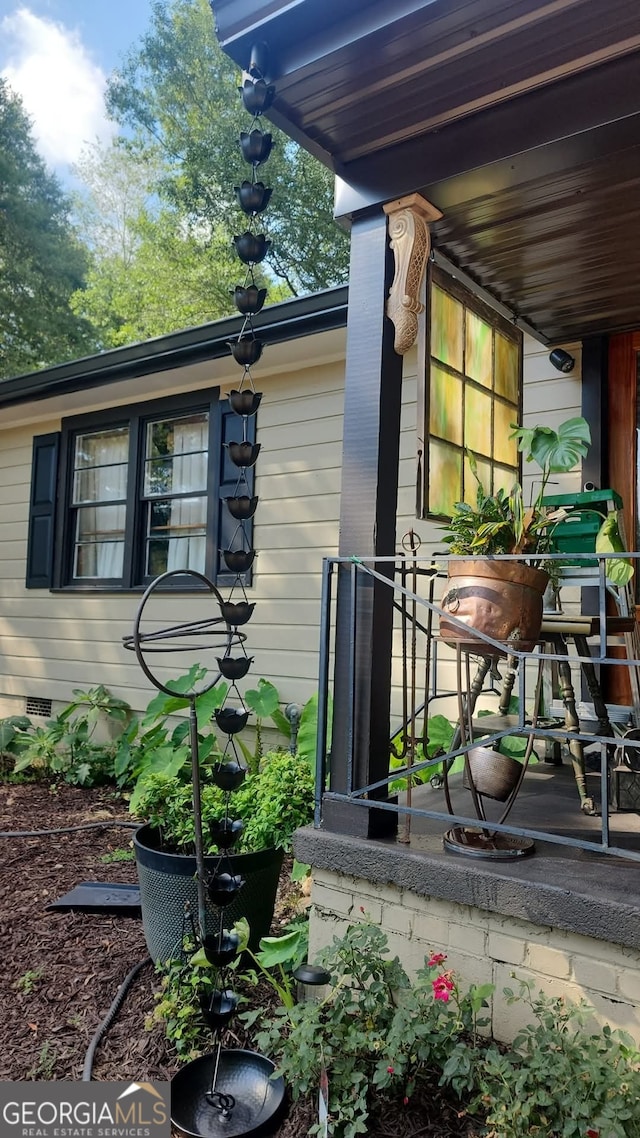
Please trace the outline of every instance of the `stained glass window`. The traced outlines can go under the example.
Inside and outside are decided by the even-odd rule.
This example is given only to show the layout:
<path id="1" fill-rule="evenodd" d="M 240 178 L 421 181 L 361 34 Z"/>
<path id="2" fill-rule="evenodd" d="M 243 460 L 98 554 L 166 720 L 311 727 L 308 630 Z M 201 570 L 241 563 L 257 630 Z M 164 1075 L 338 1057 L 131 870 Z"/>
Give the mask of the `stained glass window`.
<path id="1" fill-rule="evenodd" d="M 448 516 L 455 501 L 475 502 L 477 485 L 466 452 L 475 454 L 479 477 L 486 491 L 492 493 L 500 487 L 508 489 L 519 476 L 518 450 L 515 441 L 511 439 L 512 425 L 520 422 L 522 340 L 520 332 L 486 304 L 434 267 L 431 273 L 429 296 L 428 373 L 425 391 L 423 516 Z"/>

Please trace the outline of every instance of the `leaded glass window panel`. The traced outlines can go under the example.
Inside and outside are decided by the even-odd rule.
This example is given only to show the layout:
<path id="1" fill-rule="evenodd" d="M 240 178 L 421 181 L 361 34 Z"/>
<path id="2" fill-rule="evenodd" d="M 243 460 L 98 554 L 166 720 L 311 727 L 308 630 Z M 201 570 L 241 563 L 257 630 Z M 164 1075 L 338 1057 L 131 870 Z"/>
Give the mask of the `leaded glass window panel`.
<path id="1" fill-rule="evenodd" d="M 519 476 L 519 457 L 516 443 L 509 436 L 521 417 L 521 374 L 522 334 L 498 313 L 433 265 L 430 272 L 428 313 L 430 317 L 427 338 L 427 371 L 421 405 L 425 410 L 419 426 L 419 448 L 422 452 L 422 516 L 448 516 L 455 501 L 475 502 L 477 483 L 466 454 L 472 451 L 476 459 L 478 475 L 487 493 L 494 493 L 500 486 L 508 491 Z"/>

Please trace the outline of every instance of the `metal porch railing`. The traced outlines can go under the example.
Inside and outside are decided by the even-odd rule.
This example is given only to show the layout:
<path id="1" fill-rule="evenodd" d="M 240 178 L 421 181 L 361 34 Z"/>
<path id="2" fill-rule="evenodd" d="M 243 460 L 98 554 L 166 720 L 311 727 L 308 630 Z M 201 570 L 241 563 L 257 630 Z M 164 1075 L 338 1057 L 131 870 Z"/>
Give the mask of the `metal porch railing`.
<path id="1" fill-rule="evenodd" d="M 573 633 L 544 638 L 530 652 L 505 647 L 480 633 L 477 648 L 452 648 L 439 637 L 440 602 L 446 586 L 448 557 L 437 552 L 431 556 L 402 556 L 372 560 L 334 557 L 324 561 L 320 658 L 316 807 L 315 824 L 321 827 L 327 802 L 348 802 L 356 809 L 394 812 L 400 820 L 399 839 L 408 841 L 416 819 L 442 824 L 442 835 L 470 831 L 507 836 L 500 841 L 522 847 L 532 840 L 640 861 L 640 757 L 639 702 L 640 651 L 637 631 L 626 634 L 624 659 L 608 653 L 609 625 L 606 555 L 574 555 L 559 596 L 570 612 L 568 623 L 584 631 L 567 649 Z M 388 727 L 389 753 L 395 752 L 394 768 L 367 782 L 357 778 L 355 755 L 361 697 L 356 676 L 359 595 L 375 581 L 382 589 L 394 613 L 394 653 Z M 589 818 L 581 812 L 581 796 L 575 791 L 575 816 L 568 809 L 558 825 L 543 824 L 544 803 L 528 794 L 517 802 L 517 819 L 506 821 L 522 788 L 534 785 L 531 772 L 554 774 L 554 762 L 572 760 L 579 783 L 576 755 L 586 754 L 590 785 L 597 801 Z M 524 745 L 523 770 L 515 796 L 506 809 L 495 810 L 483 797 L 478 805 L 469 759 L 479 746 L 496 751 L 504 740 L 516 738 Z M 583 702 L 578 691 L 571 718 L 566 689 L 560 707 L 551 699 L 554 667 L 566 667 L 569 658 L 576 689 L 585 670 L 595 678 L 596 692 L 602 667 L 624 668 L 631 677 L 632 703 L 621 711 L 595 701 L 593 722 L 586 723 L 579 713 Z M 348 644 L 346 689 L 342 673 L 340 756 L 328 732 L 328 703 L 333 691 L 336 635 Z M 453 726 L 448 746 L 433 752 L 428 723 L 434 713 L 443 713 Z M 597 596 L 597 613 L 587 618 L 581 611 L 577 587 L 592 585 Z M 478 703 L 498 703 L 499 716 L 475 716 Z M 334 776 L 338 760 L 345 789 L 336 790 L 330 775 L 332 747 Z M 547 783 L 537 777 L 541 795 L 553 793 L 553 777 Z M 617 592 L 616 602 L 629 608 L 632 599 Z M 619 789 L 621 778 L 625 789 L 624 803 L 638 808 L 624 810 Z M 336 581 L 340 578 L 342 605 L 337 612 Z M 567 554 L 537 558 L 567 563 Z M 508 710 L 511 687 L 518 697 Z M 563 628 L 556 615 L 555 630 Z"/>

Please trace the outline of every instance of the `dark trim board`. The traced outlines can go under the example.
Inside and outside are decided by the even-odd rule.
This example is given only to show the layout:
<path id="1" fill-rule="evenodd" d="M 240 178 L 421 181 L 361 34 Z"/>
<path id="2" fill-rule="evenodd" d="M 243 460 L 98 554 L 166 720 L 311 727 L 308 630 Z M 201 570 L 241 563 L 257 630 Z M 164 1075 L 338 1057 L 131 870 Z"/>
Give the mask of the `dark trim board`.
<path id="1" fill-rule="evenodd" d="M 0 408 L 70 393 L 208 360 L 229 356 L 228 340 L 238 336 L 244 319 L 234 316 L 211 323 L 66 363 L 17 377 L 0 381 Z M 253 319 L 254 327 L 265 344 L 281 343 L 346 326 L 348 289 L 346 285 L 268 307 Z"/>

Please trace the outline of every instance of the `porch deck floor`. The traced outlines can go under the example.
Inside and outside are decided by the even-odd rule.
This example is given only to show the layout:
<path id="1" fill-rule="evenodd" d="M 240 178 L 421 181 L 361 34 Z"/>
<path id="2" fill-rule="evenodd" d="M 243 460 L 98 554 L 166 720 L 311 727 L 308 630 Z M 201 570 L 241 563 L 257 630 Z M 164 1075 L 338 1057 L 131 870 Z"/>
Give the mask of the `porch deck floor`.
<path id="1" fill-rule="evenodd" d="M 532 765 L 527 772 L 515 804 L 507 820 L 508 825 L 521 826 L 531 830 L 540 830 L 566 837 L 594 842 L 594 851 L 589 851 L 545 841 L 542 837 L 535 840 L 536 851 L 546 857 L 558 857 L 582 860 L 595 858 L 610 860 L 609 855 L 601 850 L 601 815 L 590 816 L 582 813 L 572 769 L 566 759 L 560 767 L 542 762 Z M 640 813 L 625 810 L 611 812 L 609 818 L 609 845 L 640 852 Z M 442 837 L 447 825 L 441 821 L 414 816 L 411 820 L 411 849 L 442 850 Z M 422 809 L 447 811 L 443 792 L 426 785 L 412 789 L 412 805 Z M 454 810 L 461 815 L 473 816 L 473 807 L 470 793 L 461 786 L 461 775 L 454 775 L 450 780 Z M 600 775 L 593 758 L 588 763 L 595 769 L 587 770 L 587 792 L 592 796 L 599 812 L 600 806 Z M 495 820 L 500 816 L 502 804 L 484 799 L 487 815 Z M 403 821 L 401 817 L 398 830 L 402 833 Z"/>
<path id="2" fill-rule="evenodd" d="M 439 898 L 551 927 L 566 930 L 640 950 L 640 863 L 605 853 L 600 847 L 600 817 L 582 815 L 571 766 L 567 762 L 558 767 L 541 762 L 529 768 L 508 823 L 594 841 L 594 851 L 573 848 L 536 838 L 534 855 L 507 861 L 486 860 L 450 852 L 442 845 L 447 821 L 412 817 L 410 844 L 397 840 L 365 838 L 309 826 L 296 833 L 294 847 L 297 858 L 319 868 L 397 887 L 422 896 Z M 640 852 L 640 814 L 626 811 L 610 815 L 610 844 Z M 413 805 L 419 808 L 444 811 L 444 793 L 425 786 L 413 790 Z M 472 813 L 470 793 L 462 788 L 460 774 L 452 777 L 453 805 L 463 816 Z M 597 802 L 600 774 L 594 769 L 587 776 L 589 790 Z M 402 835 L 403 815 L 399 817 L 398 834 Z"/>

